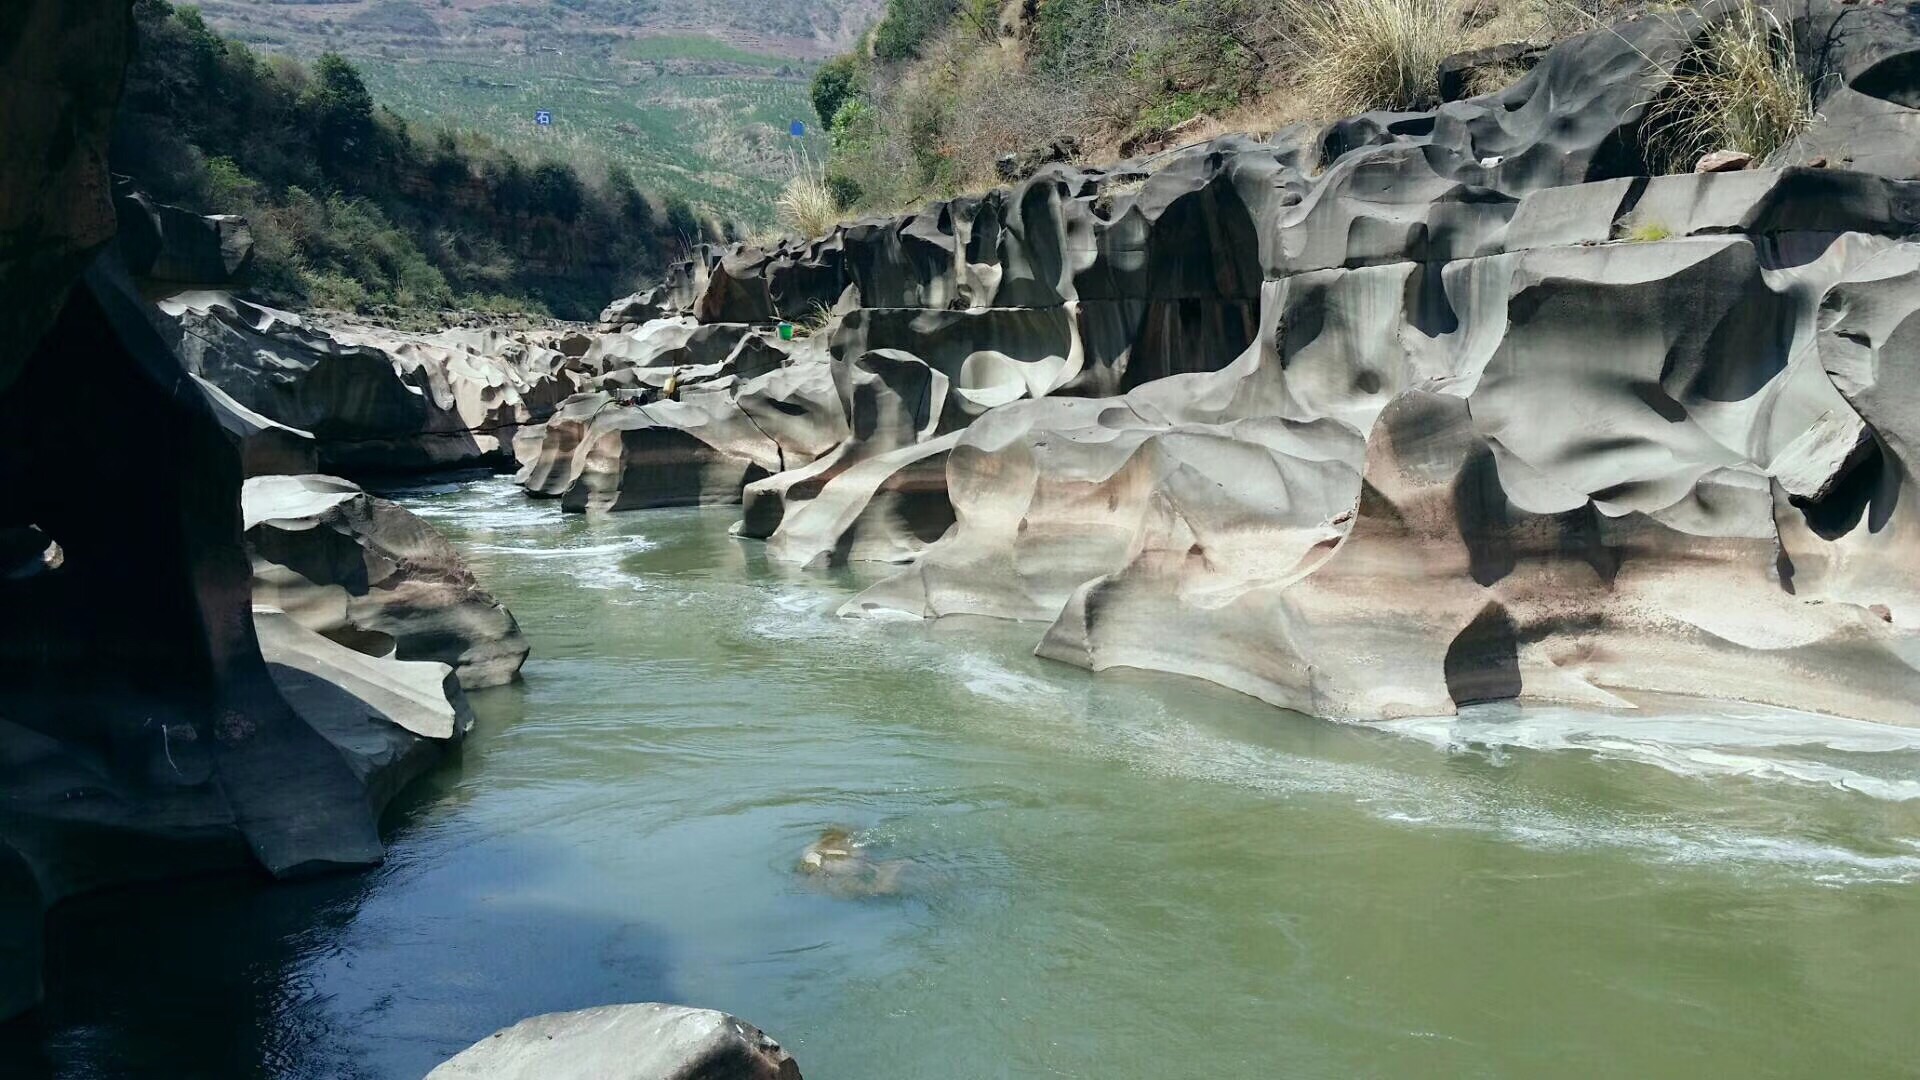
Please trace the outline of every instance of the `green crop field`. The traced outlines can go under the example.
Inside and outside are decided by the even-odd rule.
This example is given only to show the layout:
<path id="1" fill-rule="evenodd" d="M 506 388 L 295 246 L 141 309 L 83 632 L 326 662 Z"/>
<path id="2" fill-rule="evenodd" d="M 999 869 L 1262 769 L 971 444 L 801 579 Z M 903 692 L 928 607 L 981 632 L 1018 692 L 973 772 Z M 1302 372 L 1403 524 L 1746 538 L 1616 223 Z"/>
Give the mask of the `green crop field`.
<path id="1" fill-rule="evenodd" d="M 789 66 L 790 61 L 777 57 L 748 51 L 704 35 L 681 35 L 642 38 L 623 42 L 616 51 L 621 59 L 640 61 L 666 61 L 677 60 L 708 61 L 753 67 L 777 69 Z"/>
<path id="2" fill-rule="evenodd" d="M 817 130 L 807 86 L 820 58 L 837 48 L 822 39 L 849 40 L 878 10 L 882 0 L 768 0 L 762 18 L 729 0 L 419 0 L 344 0 L 322 5 L 275 4 L 267 0 L 201 0 L 206 15 L 220 30 L 257 48 L 310 57 L 331 49 L 355 62 L 378 102 L 427 127 L 449 125 L 475 131 L 524 155 L 569 161 L 590 179 L 613 163 L 627 166 L 642 189 L 660 196 L 678 194 L 712 213 L 755 229 L 772 223 L 772 201 L 793 173 L 798 154 L 825 155 L 812 133 L 804 144 L 787 135 L 792 120 Z M 552 113 L 551 128 L 534 124 L 539 109 Z"/>
<path id="3" fill-rule="evenodd" d="M 376 98 L 412 120 L 466 126 L 522 153 L 571 161 L 590 177 L 612 162 L 629 166 L 643 190 L 680 194 L 716 213 L 757 228 L 771 222 L 771 201 L 792 174 L 795 153 L 821 153 L 821 147 L 800 147 L 786 130 L 794 118 L 814 126 L 805 68 L 790 67 L 787 74 L 691 74 L 627 69 L 627 65 L 540 50 L 528 55 L 483 59 L 369 60 L 361 68 Z M 537 110 L 552 112 L 552 127 L 541 128 L 534 122 Z"/>

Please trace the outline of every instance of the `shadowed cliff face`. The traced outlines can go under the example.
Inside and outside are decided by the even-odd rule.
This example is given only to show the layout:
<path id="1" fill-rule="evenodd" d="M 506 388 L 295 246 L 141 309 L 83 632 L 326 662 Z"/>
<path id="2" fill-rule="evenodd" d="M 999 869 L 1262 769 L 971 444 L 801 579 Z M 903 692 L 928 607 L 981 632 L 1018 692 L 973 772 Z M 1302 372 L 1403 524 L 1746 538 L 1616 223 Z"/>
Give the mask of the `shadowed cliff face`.
<path id="1" fill-rule="evenodd" d="M 119 95 L 129 42 L 131 0 L 73 0 L 67 3 L 17 0 L 0 11 L 0 131 L 0 292 L 8 299 L 0 308 L 0 390 L 5 388 L 53 318 L 66 291 L 88 260 L 113 236 L 115 223 L 106 168 L 106 140 Z"/>
<path id="2" fill-rule="evenodd" d="M 30 1007 L 39 997 L 41 912 L 85 890 L 224 867 L 255 865 L 281 878 L 379 862 L 378 813 L 396 788 L 463 734 L 471 719 L 450 665 L 363 656 L 280 613 L 255 611 L 255 569 L 242 539 L 242 446 L 252 461 L 299 457 L 299 433 L 265 423 L 192 378 L 111 246 L 116 219 L 101 151 L 123 65 L 128 6 L 123 0 L 27 0 L 0 13 L 5 108 L 0 119 L 0 288 L 7 296 L 0 357 L 0 811 L 0 1018 Z M 411 649 L 474 665 L 477 679 L 509 679 L 525 648 L 475 646 L 480 631 L 518 640 L 510 618 L 401 510 L 340 524 L 342 535 L 380 551 L 445 556 L 414 575 L 383 564 L 380 584 L 402 600 L 390 613 L 362 592 L 370 621 L 409 638 Z M 246 257 L 243 225 L 138 211 L 128 220 L 156 225 L 129 244 L 137 268 L 235 267 Z M 297 584 L 315 593 L 351 587 L 318 574 Z"/>

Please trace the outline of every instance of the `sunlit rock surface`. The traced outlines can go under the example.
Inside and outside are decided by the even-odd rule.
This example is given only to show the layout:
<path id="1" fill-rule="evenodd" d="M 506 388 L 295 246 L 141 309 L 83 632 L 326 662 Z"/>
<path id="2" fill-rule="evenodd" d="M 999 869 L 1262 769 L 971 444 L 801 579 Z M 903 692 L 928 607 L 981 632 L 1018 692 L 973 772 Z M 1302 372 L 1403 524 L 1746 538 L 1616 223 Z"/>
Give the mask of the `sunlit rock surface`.
<path id="1" fill-rule="evenodd" d="M 591 380 L 591 371 L 578 359 L 512 335 L 460 330 L 416 336 L 379 328 L 322 327 L 294 314 L 252 304 L 221 291 L 187 291 L 159 300 L 164 327 L 191 374 L 248 415 L 312 436 L 317 466 L 331 472 L 376 474 L 511 463 L 513 437 L 521 426 L 542 422 L 560 402 Z"/>
<path id="2" fill-rule="evenodd" d="M 450 665 L 465 689 L 495 686 L 512 681 L 530 650 L 512 615 L 480 587 L 456 550 L 433 527 L 394 503 L 368 495 L 347 481 L 320 475 L 258 477 L 246 481 L 242 496 L 247 541 L 254 568 L 253 604 L 282 610 L 305 628 L 373 655 L 391 654 L 403 661 L 430 660 Z"/>
<path id="3" fill-rule="evenodd" d="M 647 1003 L 609 1006 L 532 1017 L 491 1035 L 431 1071 L 432 1080 L 802 1080 L 798 1064 L 775 1040 L 746 1022 L 720 1011 Z"/>
<path id="4" fill-rule="evenodd" d="M 528 487 L 592 510 L 660 503 L 618 492 L 662 484 L 694 443 L 731 463 L 723 477 L 707 470 L 697 501 L 732 501 L 717 485 L 742 481 L 740 535 L 766 539 L 770 556 L 813 567 L 866 559 L 907 565 L 848 604 L 845 614 L 981 615 L 1034 621 L 1041 654 L 1096 669 L 1125 665 L 1194 675 L 1318 716 L 1373 718 L 1446 714 L 1467 703 L 1511 699 L 1629 707 L 1669 693 L 1748 701 L 1907 724 L 1920 679 L 1910 462 L 1920 411 L 1904 400 L 1920 369 L 1920 341 L 1905 329 L 1920 301 L 1920 157 L 1900 134 L 1920 112 L 1920 36 L 1898 11 L 1819 1 L 1778 7 L 1784 26 L 1824 43 L 1815 127 L 1758 169 L 1650 177 L 1641 122 L 1671 66 L 1729 4 L 1709 4 L 1582 35 L 1556 46 L 1507 90 L 1422 113 L 1374 113 L 1257 140 L 1236 137 L 1105 169 L 1044 168 L 1027 182 L 893 219 L 861 219 L 808 242 L 696 253 L 654 291 L 610 309 L 609 324 L 659 309 L 627 339 L 692 340 L 688 324 L 747 337 L 828 311 L 813 348 L 787 355 L 788 408 L 762 390 L 755 409 L 819 431 L 803 462 L 727 442 L 712 407 L 549 430 Z M 718 404 L 736 393 L 717 366 L 709 372 Z"/>

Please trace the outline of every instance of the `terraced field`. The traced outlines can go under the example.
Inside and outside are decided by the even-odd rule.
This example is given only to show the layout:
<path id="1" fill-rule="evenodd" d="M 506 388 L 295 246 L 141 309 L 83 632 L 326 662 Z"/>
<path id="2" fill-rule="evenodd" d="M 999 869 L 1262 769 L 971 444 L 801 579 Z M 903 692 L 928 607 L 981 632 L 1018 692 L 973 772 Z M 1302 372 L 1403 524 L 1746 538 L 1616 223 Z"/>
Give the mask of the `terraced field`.
<path id="1" fill-rule="evenodd" d="M 745 5 L 697 0 L 375 0 L 293 4 L 254 0 L 203 0 L 203 11 L 215 28 L 258 49 L 309 57 L 331 49 L 352 58 L 380 102 L 416 122 L 466 127 L 527 155 L 569 160 L 590 178 L 614 162 L 629 167 L 644 191 L 681 195 L 707 210 L 755 229 L 771 222 L 771 200 L 792 174 L 799 154 L 823 156 L 825 146 L 787 134 L 794 119 L 817 129 L 806 87 L 818 62 L 853 40 L 878 10 L 881 0 L 767 0 L 756 17 Z M 534 123 L 541 109 L 552 115 L 550 128 Z"/>
<path id="2" fill-rule="evenodd" d="M 614 161 L 629 167 L 644 190 L 679 193 L 714 212 L 757 227 L 769 222 L 771 199 L 791 175 L 796 153 L 823 153 L 824 148 L 802 146 L 787 133 L 791 120 L 800 119 L 815 127 L 806 89 L 811 65 L 789 65 L 751 75 L 730 71 L 678 71 L 656 65 L 538 50 L 530 54 L 363 63 L 362 70 L 377 99 L 412 119 L 470 127 L 529 155 L 573 161 L 588 176 Z M 537 110 L 551 112 L 553 124 L 544 130 L 534 122 Z"/>

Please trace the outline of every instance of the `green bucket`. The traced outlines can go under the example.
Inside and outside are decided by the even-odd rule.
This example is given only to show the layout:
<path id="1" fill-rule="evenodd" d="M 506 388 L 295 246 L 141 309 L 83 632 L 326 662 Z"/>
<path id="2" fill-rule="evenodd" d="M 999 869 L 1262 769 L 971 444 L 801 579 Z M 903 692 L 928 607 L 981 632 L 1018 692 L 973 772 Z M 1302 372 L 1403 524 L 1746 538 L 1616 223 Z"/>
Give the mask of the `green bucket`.
<path id="1" fill-rule="evenodd" d="M 793 324 L 787 322 L 783 322 L 778 325 L 778 332 L 779 338 L 783 341 L 793 341 L 795 334 L 795 328 Z"/>

